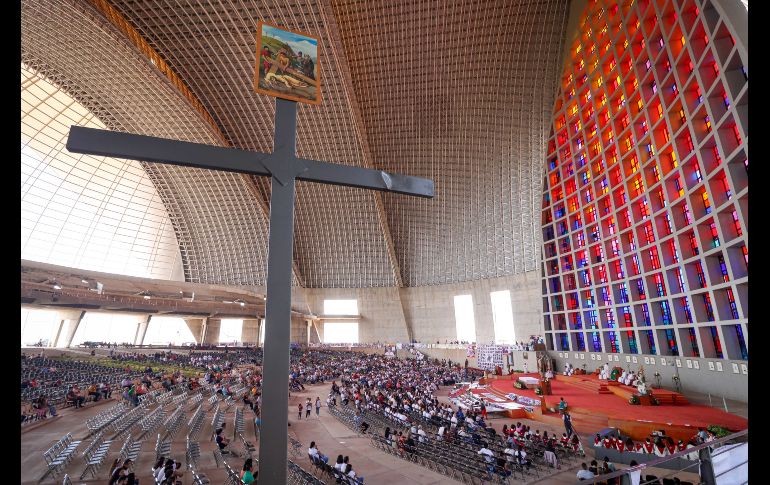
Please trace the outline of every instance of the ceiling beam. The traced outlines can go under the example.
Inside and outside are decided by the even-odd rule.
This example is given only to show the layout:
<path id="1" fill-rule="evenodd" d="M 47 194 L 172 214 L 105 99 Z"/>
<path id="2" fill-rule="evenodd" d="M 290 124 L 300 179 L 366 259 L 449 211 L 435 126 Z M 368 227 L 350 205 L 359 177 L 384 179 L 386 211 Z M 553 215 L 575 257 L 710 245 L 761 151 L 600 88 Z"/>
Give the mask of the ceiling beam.
<path id="1" fill-rule="evenodd" d="M 336 67 L 341 79 L 351 109 L 355 127 L 361 145 L 363 160 L 363 167 L 372 169 L 374 166 L 366 132 L 366 129 L 355 92 L 349 67 L 332 7 L 328 0 L 320 0 L 319 5 L 323 23 L 326 28 L 330 42 L 328 49 L 334 52 L 335 56 L 328 56 L 328 59 L 338 59 L 339 65 L 330 67 L 334 69 Z M 392 268 L 395 285 L 400 288 L 404 286 L 401 270 L 384 206 L 382 196 L 378 191 L 371 194 L 374 199 L 377 216 L 382 231 Z"/>
<path id="2" fill-rule="evenodd" d="M 182 80 L 129 22 L 122 16 L 118 10 L 111 5 L 108 0 L 88 0 L 107 20 L 125 35 L 127 40 L 156 67 L 161 74 L 165 76 L 172 85 L 176 87 L 181 94 L 211 127 L 213 132 L 225 146 L 229 146 L 217 123 L 198 98 Z"/>

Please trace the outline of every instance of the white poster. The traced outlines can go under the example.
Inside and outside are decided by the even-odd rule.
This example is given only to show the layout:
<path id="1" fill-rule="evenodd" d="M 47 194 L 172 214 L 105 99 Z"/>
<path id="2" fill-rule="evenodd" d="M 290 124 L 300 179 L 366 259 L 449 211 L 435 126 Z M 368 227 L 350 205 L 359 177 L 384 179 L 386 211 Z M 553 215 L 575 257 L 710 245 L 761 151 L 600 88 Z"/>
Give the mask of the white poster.
<path id="1" fill-rule="evenodd" d="M 715 370 L 715 366 L 713 361 L 709 361 L 708 364 L 709 370 L 713 371 Z"/>
<path id="2" fill-rule="evenodd" d="M 693 362 L 693 366 L 695 369 L 699 369 L 699 361 L 695 360 Z"/>
<path id="3" fill-rule="evenodd" d="M 580 359 L 583 360 L 585 359 L 585 354 L 580 354 Z"/>
<path id="4" fill-rule="evenodd" d="M 686 361 L 687 368 L 690 368 L 690 370 L 693 366 L 692 360 L 688 359 Z"/>
<path id="5" fill-rule="evenodd" d="M 742 485 L 748 483 L 748 443 L 740 443 L 742 444 L 726 445 L 715 449 L 712 453 L 712 462 L 715 480 L 717 485 Z"/>
<path id="6" fill-rule="evenodd" d="M 722 363 L 720 362 L 716 362 L 716 370 L 720 372 L 724 371 L 723 370 Z"/>
<path id="7" fill-rule="evenodd" d="M 737 373 L 736 374 L 740 373 L 738 364 L 736 363 L 732 363 L 732 367 L 733 373 Z"/>
<path id="8" fill-rule="evenodd" d="M 635 364 L 639 363 L 638 362 L 638 360 L 636 356 L 632 356 L 632 362 Z"/>

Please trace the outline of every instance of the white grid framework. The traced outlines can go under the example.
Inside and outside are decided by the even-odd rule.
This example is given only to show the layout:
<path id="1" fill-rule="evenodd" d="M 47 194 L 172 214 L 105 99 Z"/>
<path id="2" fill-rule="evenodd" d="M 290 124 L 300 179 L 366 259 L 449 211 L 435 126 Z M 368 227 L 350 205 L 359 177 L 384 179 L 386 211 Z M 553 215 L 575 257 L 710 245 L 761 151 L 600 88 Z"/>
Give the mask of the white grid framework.
<path id="1" fill-rule="evenodd" d="M 64 90 L 110 129 L 218 145 L 218 138 L 212 129 L 188 103 L 125 39 L 98 11 L 85 1 L 64 2 L 42 0 L 22 2 L 22 60 Z M 236 174 L 142 163 L 168 211 L 181 250 L 185 280 L 192 282 L 253 285 L 265 284 L 267 219 L 255 202 L 243 178 Z"/>
<path id="2" fill-rule="evenodd" d="M 157 192 L 139 163 L 109 158 L 72 154 L 64 149 L 69 126 L 73 124 L 99 128 L 104 127 L 90 112 L 61 90 L 23 65 L 21 69 L 21 258 L 80 268 L 144 277 L 182 280 L 182 269 L 179 248 L 169 217 Z"/>
<path id="3" fill-rule="evenodd" d="M 617 353 L 632 353 L 748 360 L 748 46 L 742 45 L 731 23 L 714 0 L 628 0 L 621 2 L 590 0 L 583 15 L 579 33 L 570 45 L 570 53 L 553 114 L 553 130 L 549 140 L 542 209 L 543 245 L 542 291 L 546 342 L 549 349 Z"/>

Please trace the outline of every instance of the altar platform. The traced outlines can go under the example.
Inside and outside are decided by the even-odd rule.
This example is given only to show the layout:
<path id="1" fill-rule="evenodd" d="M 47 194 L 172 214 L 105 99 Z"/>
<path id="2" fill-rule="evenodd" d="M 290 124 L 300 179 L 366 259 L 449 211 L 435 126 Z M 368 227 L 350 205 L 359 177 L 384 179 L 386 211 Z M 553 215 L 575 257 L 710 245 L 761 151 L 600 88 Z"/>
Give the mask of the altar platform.
<path id="1" fill-rule="evenodd" d="M 472 396 L 497 403 L 493 410 L 488 406 L 488 412 L 502 412 L 512 419 L 527 418 L 553 424 L 562 424 L 561 416 L 556 411 L 561 396 L 567 401 L 574 428 L 579 432 L 591 434 L 603 428 L 614 427 L 636 440 L 642 440 L 648 437 L 652 431 L 664 429 L 667 435 L 675 439 L 689 440 L 702 426 L 719 425 L 736 431 L 748 428 L 748 421 L 742 417 L 727 413 L 719 409 L 690 403 L 682 394 L 662 389 L 651 389 L 652 394 L 661 404 L 654 406 L 631 405 L 629 400 L 636 390 L 632 387 L 613 382 L 601 380 L 595 375 L 556 376 L 551 381 L 552 395 L 542 396 L 535 395 L 534 386 L 523 389 L 514 388 L 514 382 L 523 376 L 540 380 L 539 375 L 535 373 L 488 377 L 480 381 L 471 391 Z M 470 387 L 466 386 L 451 393 L 449 397 L 457 399 L 468 392 Z M 509 410 L 503 408 L 506 404 L 519 406 Z"/>

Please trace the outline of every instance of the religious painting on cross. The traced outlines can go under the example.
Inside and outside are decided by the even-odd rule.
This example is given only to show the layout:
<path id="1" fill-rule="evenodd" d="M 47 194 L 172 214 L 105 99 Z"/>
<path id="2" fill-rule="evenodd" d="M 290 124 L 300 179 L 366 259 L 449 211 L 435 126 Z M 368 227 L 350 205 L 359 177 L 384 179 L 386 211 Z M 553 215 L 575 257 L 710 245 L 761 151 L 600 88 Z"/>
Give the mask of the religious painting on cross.
<path id="1" fill-rule="evenodd" d="M 295 101 L 313 104 L 321 103 L 320 88 L 319 39 L 308 34 L 290 30 L 260 21 L 257 28 L 257 51 L 254 82 L 254 90 L 259 93 Z"/>

